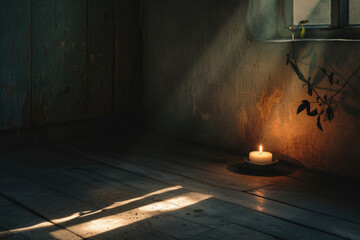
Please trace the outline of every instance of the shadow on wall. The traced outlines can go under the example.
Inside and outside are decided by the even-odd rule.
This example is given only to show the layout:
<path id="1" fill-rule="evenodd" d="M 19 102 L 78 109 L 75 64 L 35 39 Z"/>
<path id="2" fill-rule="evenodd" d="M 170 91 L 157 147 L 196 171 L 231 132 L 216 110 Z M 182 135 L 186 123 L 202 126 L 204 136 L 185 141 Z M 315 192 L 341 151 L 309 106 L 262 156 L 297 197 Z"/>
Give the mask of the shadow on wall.
<path id="1" fill-rule="evenodd" d="M 358 76 L 351 84 L 353 89 L 348 88 L 340 98 L 339 106 L 344 105 L 344 109 L 338 107 L 334 121 L 330 124 L 324 124 L 323 134 L 316 128 L 316 119 L 296 113 L 297 107 L 308 94 L 290 67 L 286 65 L 286 55 L 291 47 L 290 43 L 266 43 L 247 40 L 251 26 L 246 26 L 249 20 L 248 9 L 252 9 L 248 2 L 240 1 L 209 1 L 205 4 L 201 1 L 182 2 L 158 0 L 145 2 L 144 40 L 145 52 L 144 61 L 145 105 L 151 128 L 164 133 L 202 142 L 215 144 L 237 149 L 245 154 L 256 148 L 260 142 L 265 148 L 288 159 L 294 159 L 307 167 L 323 171 L 354 175 L 360 166 L 352 160 L 356 155 L 356 143 L 349 143 L 353 139 L 357 139 L 355 133 L 359 132 L 357 93 Z M 308 42 L 297 44 L 297 55 L 301 58 L 313 47 L 316 59 L 315 67 L 308 68 L 314 56 L 304 57 L 302 70 L 316 76 L 321 67 L 326 67 L 346 78 L 353 70 L 359 56 L 358 43 L 335 43 Z M 278 19 L 279 9 L 276 2 L 270 7 L 263 5 L 263 9 L 277 10 L 271 21 Z M 317 78 L 319 88 L 326 83 L 326 79 L 320 79 L 320 74 Z M 257 20 L 252 25 L 256 28 L 258 24 L 260 30 L 266 26 Z M 257 14 L 254 18 L 261 16 Z"/>
<path id="2" fill-rule="evenodd" d="M 244 45 L 243 27 L 237 24 L 242 20 L 243 13 L 240 7 L 241 1 L 230 1 L 224 2 L 211 0 L 205 2 L 201 1 L 182 2 L 170 1 L 157 1 L 145 2 L 145 24 L 144 28 L 145 62 L 145 88 L 147 112 L 152 124 L 159 130 L 165 132 L 172 131 L 179 135 L 185 136 L 194 132 L 199 133 L 206 132 L 204 124 L 211 117 L 203 109 L 202 103 L 206 102 L 208 106 L 218 106 L 217 100 L 213 94 L 217 94 L 217 91 L 228 87 L 229 76 L 237 66 L 241 53 L 237 45 Z M 220 96 L 222 101 L 226 101 L 226 96 Z"/>

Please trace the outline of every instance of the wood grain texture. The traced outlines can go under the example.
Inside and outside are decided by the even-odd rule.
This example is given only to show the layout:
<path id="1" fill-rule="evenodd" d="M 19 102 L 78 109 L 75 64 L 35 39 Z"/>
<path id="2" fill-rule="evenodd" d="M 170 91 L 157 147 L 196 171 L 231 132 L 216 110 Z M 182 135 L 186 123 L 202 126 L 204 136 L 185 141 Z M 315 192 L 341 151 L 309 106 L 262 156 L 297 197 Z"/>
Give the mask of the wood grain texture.
<path id="1" fill-rule="evenodd" d="M 244 179 L 233 176 L 228 172 L 229 181 L 224 181 L 222 176 L 215 173 L 210 173 L 205 174 L 190 168 L 172 163 L 160 162 L 156 159 L 151 160 L 144 156 L 135 155 L 131 155 L 114 158 L 105 156 L 113 155 L 115 153 L 108 147 L 100 151 L 104 156 L 100 154 L 86 154 L 86 152 L 79 150 L 70 151 L 71 154 L 75 154 L 95 161 L 140 175 L 161 182 L 171 184 L 179 184 L 185 188 L 193 191 L 210 194 L 216 199 L 237 205 L 281 219 L 322 232 L 332 233 L 335 236 L 352 239 L 356 239 L 360 232 L 358 231 L 359 225 L 353 222 L 351 217 L 344 219 L 338 219 L 336 214 L 331 216 L 332 211 L 326 211 L 324 207 L 315 212 L 313 208 L 309 210 L 289 204 L 285 201 L 278 202 L 272 200 L 271 195 L 267 200 L 267 195 L 253 198 L 248 194 L 242 192 L 240 188 L 234 186 L 245 185 L 249 188 L 253 187 L 252 179 L 243 174 Z M 316 234 L 303 230 L 297 230 L 293 228 L 292 232 L 299 238 Z M 284 178 L 281 184 L 287 183 L 296 189 L 298 185 L 291 180 Z M 305 190 L 302 194 L 310 202 L 314 199 L 311 194 Z M 267 233 L 276 235 L 286 239 L 290 236 L 275 234 L 272 229 L 267 229 Z M 255 225 L 250 222 L 241 222 L 252 229 Z M 346 210 L 346 206 L 339 201 L 337 206 Z M 113 176 L 115 174 L 107 171 L 101 171 L 105 174 Z M 92 145 L 91 150 L 98 149 L 100 144 L 96 146 Z M 205 166 L 211 164 L 204 161 L 201 163 Z M 322 198 L 322 204 L 326 205 L 326 199 Z M 334 199 L 334 195 L 328 195 L 329 199 Z M 263 181 L 259 178 L 259 185 Z M 237 219 L 236 223 L 243 220 Z"/>
<path id="2" fill-rule="evenodd" d="M 0 15 L 0 36 L 1 34 L 0 47 L 1 51 L 0 58 L 0 115 L 0 130 L 4 129 L 30 126 L 30 38 L 30 1 L 23 0 L 15 1 L 7 0 L 1 2 Z"/>
<path id="3" fill-rule="evenodd" d="M 87 115 L 85 111 L 87 102 L 87 88 L 86 81 L 87 67 L 86 63 L 87 45 L 86 41 L 87 37 L 87 0 L 81 0 L 73 1 L 69 0 L 56 0 L 56 36 L 58 56 L 57 69 L 57 76 L 59 84 L 55 94 L 52 96 L 59 101 L 55 118 L 51 121 L 61 121 L 59 122 L 74 120 L 82 118 Z"/>
<path id="4" fill-rule="evenodd" d="M 55 119 L 56 118 L 57 104 L 57 99 L 53 97 L 59 85 L 57 71 L 58 56 L 56 36 L 56 1 L 52 0 L 52 1 L 41 0 L 39 1 L 34 1 L 32 5 L 32 87 L 32 121 L 36 124 L 43 124 Z"/>
<path id="5" fill-rule="evenodd" d="M 2 217 L 0 219 L 0 225 L 11 231 L 9 231 L 15 239 L 40 239 L 38 240 L 59 239 L 80 240 L 81 238 L 70 232 L 60 228 L 60 227 L 32 213 L 10 200 L 0 196 L 0 213 Z M 28 228 L 29 224 L 31 226 L 44 226 L 37 228 L 38 227 Z M 49 232 L 58 232 L 54 235 L 49 235 Z M 16 219 L 16 221 L 9 221 L 9 219 Z M 12 239 L 7 237 L 6 237 L 6 239 Z"/>
<path id="6" fill-rule="evenodd" d="M 120 3 L 119 1 L 114 1 L 115 5 L 114 10 L 115 27 L 114 29 L 115 41 L 114 50 L 115 54 L 114 79 L 114 111 L 118 113 L 126 112 L 129 113 L 136 113 L 141 108 L 142 82 L 142 19 L 142 6 L 140 1 L 125 0 Z M 133 102 L 135 104 L 129 104 L 129 102 Z"/>
<path id="7" fill-rule="evenodd" d="M 85 146 L 86 140 L 81 147 L 66 144 L 58 145 L 53 148 L 44 148 L 30 149 L 2 154 L 0 164 L 0 193 L 19 204 L 83 238 L 94 239 L 126 239 L 130 238 L 163 239 L 194 239 L 222 237 L 229 240 L 236 236 L 253 239 L 359 239 L 359 224 L 348 221 L 347 217 L 340 218 L 320 213 L 327 210 L 324 206 L 319 212 L 307 207 L 297 207 L 291 199 L 282 198 L 279 202 L 274 194 L 262 195 L 224 187 L 223 172 L 209 171 L 207 177 L 198 178 L 205 173 L 198 171 L 191 171 L 188 167 L 190 162 L 184 164 L 152 158 L 152 164 L 150 158 L 137 153 L 125 154 L 126 150 L 117 147 L 118 155 L 113 147 L 106 147 L 113 139 L 104 138 L 90 141 Z M 312 189 L 316 189 L 319 185 L 306 183 L 313 188 L 300 188 L 294 183 L 292 178 L 283 177 L 282 183 L 274 183 L 279 187 L 289 185 L 288 191 L 293 197 L 295 192 L 302 195 L 301 200 L 314 201 Z M 213 160 L 200 159 L 194 168 L 206 171 Z M 58 233 L 58 231 L 51 231 L 49 226 L 41 229 L 44 235 Z M 191 147 L 195 153 L 207 153 L 206 148 Z M 346 207 L 332 195 L 326 195 L 326 199 L 337 201 L 339 207 Z M 252 185 L 253 178 L 247 179 L 246 175 L 240 180 L 245 184 Z M 229 172 L 227 177 L 234 182 L 241 181 Z M 119 156 L 119 158 L 109 157 L 108 154 Z M 176 156 L 166 154 L 169 159 Z M 190 200 L 190 205 L 182 205 Z M 14 221 L 13 217 L 9 215 L 10 221 Z M 326 192 L 327 188 L 319 186 Z M 129 147 L 137 144 L 131 143 Z M 103 228 L 105 221 L 107 227 Z M 194 157 L 193 162 L 198 161 Z M 183 174 L 187 171 L 191 174 Z M 214 151 L 209 149 L 209 153 Z"/>
<path id="8" fill-rule="evenodd" d="M 86 104 L 86 44 L 87 16 L 86 1 L 62 1 L 39 1 L 33 4 L 33 115 L 33 120 L 37 124 L 60 122 L 78 119 L 84 116 L 84 111 Z"/>
<path id="9" fill-rule="evenodd" d="M 111 114 L 112 110 L 113 92 L 113 81 L 114 39 L 114 1 L 107 1 L 89 0 L 88 4 L 88 75 L 87 79 L 88 103 L 87 110 L 89 115 L 93 117 L 107 115 Z"/>
<path id="10" fill-rule="evenodd" d="M 139 0 L 135 1 L 127 0 L 120 1 L 108 0 L 104 1 L 96 0 L 41 0 L 37 1 L 21 0 L 5 0 L 0 2 L 1 16 L 0 95 L 0 130 L 66 122 L 95 117 L 113 116 L 139 106 L 138 89 L 141 76 L 141 50 L 137 49 L 141 40 L 141 26 L 139 22 Z"/>

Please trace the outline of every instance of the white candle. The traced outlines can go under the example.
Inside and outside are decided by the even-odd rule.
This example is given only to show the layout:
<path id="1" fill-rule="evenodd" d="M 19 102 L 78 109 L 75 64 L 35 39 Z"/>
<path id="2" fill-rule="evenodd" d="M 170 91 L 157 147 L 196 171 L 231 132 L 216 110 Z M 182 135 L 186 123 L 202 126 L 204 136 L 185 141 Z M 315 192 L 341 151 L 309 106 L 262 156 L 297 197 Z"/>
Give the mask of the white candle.
<path id="1" fill-rule="evenodd" d="M 272 153 L 266 151 L 262 151 L 262 145 L 260 145 L 260 147 L 259 151 L 254 151 L 250 152 L 249 157 L 249 162 L 262 165 L 269 164 L 272 162 Z"/>

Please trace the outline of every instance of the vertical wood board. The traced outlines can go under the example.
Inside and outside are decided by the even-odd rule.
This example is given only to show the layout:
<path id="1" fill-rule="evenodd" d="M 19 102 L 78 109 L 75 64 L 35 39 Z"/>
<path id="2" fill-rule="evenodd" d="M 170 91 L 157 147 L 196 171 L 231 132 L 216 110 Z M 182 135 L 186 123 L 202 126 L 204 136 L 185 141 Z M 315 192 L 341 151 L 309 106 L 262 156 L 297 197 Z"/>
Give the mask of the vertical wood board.
<path id="1" fill-rule="evenodd" d="M 30 80 L 30 1 L 23 0 L 15 1 L 7 0 L 1 2 L 0 13 L 0 47 L 1 51 L 0 56 L 0 129 L 16 128 L 21 126 L 25 127 L 30 125 L 30 90 L 29 86 Z"/>
<path id="2" fill-rule="evenodd" d="M 87 90 L 89 99 L 88 112 L 89 116 L 93 117 L 97 116 L 110 115 L 112 111 L 111 106 L 113 98 L 113 75 L 114 45 L 114 1 L 107 1 L 89 0 L 88 3 L 88 80 Z"/>
<path id="3" fill-rule="evenodd" d="M 34 81 L 33 88 L 33 119 L 36 124 L 50 123 L 68 121 L 81 118 L 86 102 L 86 0 L 73 1 L 67 0 L 57 0 L 53 1 L 33 2 L 33 8 L 34 12 L 33 23 L 34 34 L 33 39 L 33 77 Z"/>

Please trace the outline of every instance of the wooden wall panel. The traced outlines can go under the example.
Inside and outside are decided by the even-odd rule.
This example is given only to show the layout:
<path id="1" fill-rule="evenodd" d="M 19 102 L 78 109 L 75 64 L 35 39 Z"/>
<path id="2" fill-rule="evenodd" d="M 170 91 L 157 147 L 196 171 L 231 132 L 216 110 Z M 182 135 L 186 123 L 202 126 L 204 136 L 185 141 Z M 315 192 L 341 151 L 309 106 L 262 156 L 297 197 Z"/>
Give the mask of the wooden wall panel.
<path id="1" fill-rule="evenodd" d="M 87 95 L 86 76 L 86 52 L 87 48 L 86 44 L 87 32 L 87 0 L 56 0 L 56 24 L 57 26 L 56 33 L 58 61 L 57 62 L 57 69 L 58 86 L 55 97 L 57 98 L 57 106 L 56 119 L 59 121 L 68 121 L 82 118 L 86 116 Z"/>
<path id="2" fill-rule="evenodd" d="M 57 74 L 58 53 L 57 48 L 58 43 L 56 40 L 56 17 L 55 13 L 56 9 L 56 2 L 53 0 L 38 0 L 32 2 L 32 119 L 35 124 L 44 124 L 56 119 L 57 103 L 57 98 L 52 97 L 56 94 L 59 80 Z"/>
<path id="3" fill-rule="evenodd" d="M 0 45 L 1 49 L 0 56 L 1 65 L 0 66 L 0 76 L 1 80 L 0 85 L 1 92 L 0 99 L 1 103 L 0 114 L 0 126 L 2 130 L 7 127 L 9 123 L 9 119 L 11 115 L 11 97 L 6 90 L 7 86 L 11 85 L 12 60 L 12 56 L 13 42 L 12 43 L 13 36 L 12 31 L 13 33 L 14 16 L 13 5 L 12 1 L 5 1 L 0 9 L 0 34 L 1 32 Z"/>
<path id="4" fill-rule="evenodd" d="M 115 51 L 114 92 L 115 96 L 114 103 L 114 111 L 118 113 L 124 113 L 124 112 L 132 114 L 140 111 L 142 99 L 141 97 L 142 93 L 142 30 L 142 1 L 125 0 L 120 3 L 119 1 L 115 1 L 115 32 Z"/>
<path id="5" fill-rule="evenodd" d="M 87 118 L 122 114 L 130 116 L 124 109 L 136 109 L 141 101 L 140 94 L 142 73 L 141 69 L 142 55 L 141 47 L 140 0 L 2 0 L 0 6 L 0 130 L 65 122 Z"/>
<path id="6" fill-rule="evenodd" d="M 108 115 L 112 113 L 112 105 L 114 94 L 113 95 L 114 48 L 114 1 L 107 1 L 89 0 L 88 3 L 88 91 L 89 101 L 88 110 L 91 117 L 98 116 Z"/>
<path id="7" fill-rule="evenodd" d="M 87 27 L 86 0 L 80 0 L 74 1 L 66 0 L 46 1 L 35 1 L 33 4 L 33 101 L 33 119 L 36 124 L 40 124 L 67 121 L 81 118 L 84 114 L 87 101 L 86 90 L 86 31 Z"/>
<path id="8" fill-rule="evenodd" d="M 30 78 L 30 1 L 22 0 L 15 1 L 7 0 L 1 2 L 0 15 L 0 72 L 0 129 L 15 128 L 22 126 L 25 127 L 30 125 L 30 87 L 29 89 Z"/>

